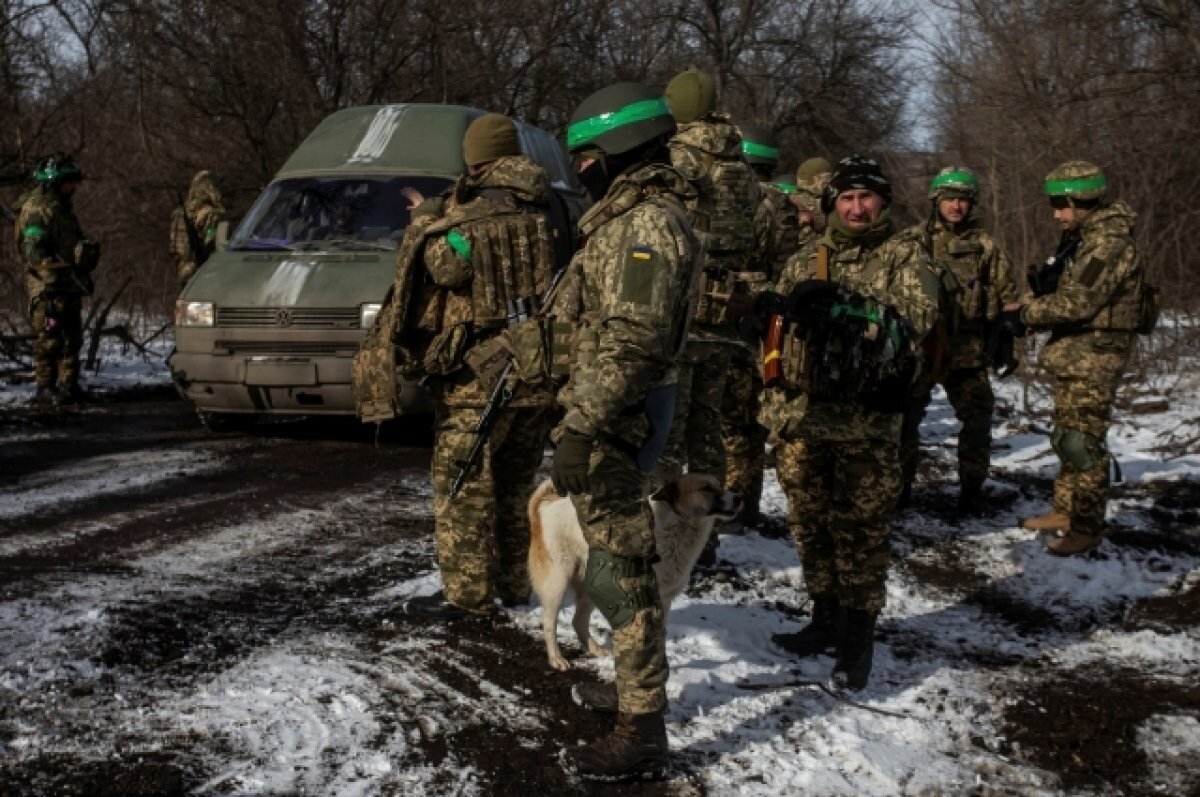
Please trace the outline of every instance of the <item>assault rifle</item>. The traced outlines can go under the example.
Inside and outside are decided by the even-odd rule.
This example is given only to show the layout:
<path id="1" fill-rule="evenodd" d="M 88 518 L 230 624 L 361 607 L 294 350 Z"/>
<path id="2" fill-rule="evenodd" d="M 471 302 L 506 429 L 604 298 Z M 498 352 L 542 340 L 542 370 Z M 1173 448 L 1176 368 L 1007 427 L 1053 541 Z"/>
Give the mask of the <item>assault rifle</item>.
<path id="1" fill-rule="evenodd" d="M 1027 274 L 1028 284 L 1035 298 L 1048 295 L 1054 293 L 1057 289 L 1060 278 L 1082 242 L 1082 238 L 1076 232 L 1064 232 L 1056 252 L 1041 265 L 1033 264 L 1028 267 Z"/>
<path id="2" fill-rule="evenodd" d="M 499 375 L 473 431 L 474 437 L 472 446 L 466 457 L 455 462 L 458 470 L 449 492 L 450 498 L 455 498 L 464 484 L 470 471 L 475 467 L 497 421 L 513 399 L 514 387 L 510 378 L 515 366 L 515 359 L 510 355 Z M 556 272 L 542 297 L 533 296 L 507 300 L 507 316 L 510 329 L 541 314 L 544 306 L 568 269 L 564 267 Z"/>

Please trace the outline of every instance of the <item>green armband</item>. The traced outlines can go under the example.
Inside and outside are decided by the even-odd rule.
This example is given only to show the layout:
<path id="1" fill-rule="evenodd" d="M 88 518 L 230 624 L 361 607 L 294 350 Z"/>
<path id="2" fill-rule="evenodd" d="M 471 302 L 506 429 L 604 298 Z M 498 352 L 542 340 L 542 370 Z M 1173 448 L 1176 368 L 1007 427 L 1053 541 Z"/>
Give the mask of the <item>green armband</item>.
<path id="1" fill-rule="evenodd" d="M 42 227 L 34 225 L 28 225 L 22 232 L 22 237 L 25 239 L 38 239 L 44 237 L 46 234 L 46 229 Z"/>
<path id="2" fill-rule="evenodd" d="M 461 233 L 457 230 L 451 230 L 446 236 L 447 243 L 455 253 L 465 260 L 470 261 L 472 252 L 470 241 Z"/>

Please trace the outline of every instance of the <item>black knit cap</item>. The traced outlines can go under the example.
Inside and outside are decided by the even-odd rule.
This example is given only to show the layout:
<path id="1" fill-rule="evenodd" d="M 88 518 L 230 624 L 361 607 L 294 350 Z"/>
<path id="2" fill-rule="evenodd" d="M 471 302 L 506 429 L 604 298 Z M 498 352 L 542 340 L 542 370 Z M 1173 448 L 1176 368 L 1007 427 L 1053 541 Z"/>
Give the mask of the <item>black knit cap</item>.
<path id="1" fill-rule="evenodd" d="M 880 195 L 889 204 L 892 198 L 892 187 L 877 161 L 855 154 L 842 159 L 835 165 L 833 173 L 822 195 L 822 210 L 828 214 L 833 212 L 834 204 L 839 194 L 850 189 L 868 189 Z"/>

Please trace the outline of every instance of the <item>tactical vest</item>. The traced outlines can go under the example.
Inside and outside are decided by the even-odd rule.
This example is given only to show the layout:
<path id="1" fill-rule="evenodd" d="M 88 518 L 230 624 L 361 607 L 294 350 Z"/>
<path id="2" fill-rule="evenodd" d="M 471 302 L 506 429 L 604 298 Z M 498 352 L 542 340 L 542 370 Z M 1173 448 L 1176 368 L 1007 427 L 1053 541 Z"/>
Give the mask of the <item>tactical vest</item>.
<path id="1" fill-rule="evenodd" d="M 476 328 L 485 330 L 507 326 L 512 302 L 541 297 L 549 285 L 554 269 L 554 252 L 550 227 L 544 214 L 517 211 L 501 213 L 493 212 L 487 216 L 457 224 L 455 229 L 470 242 L 470 256 L 473 272 L 470 289 L 473 321 Z"/>
<path id="2" fill-rule="evenodd" d="M 705 266 L 701 276 L 695 322 L 704 325 L 722 325 L 728 323 L 726 305 L 732 295 L 766 279 L 766 274 L 754 261 L 758 249 L 755 224 L 755 216 L 760 200 L 758 181 L 752 169 L 741 159 L 723 158 L 706 154 L 704 158 L 710 166 L 711 195 L 706 203 L 708 215 L 704 240 Z"/>

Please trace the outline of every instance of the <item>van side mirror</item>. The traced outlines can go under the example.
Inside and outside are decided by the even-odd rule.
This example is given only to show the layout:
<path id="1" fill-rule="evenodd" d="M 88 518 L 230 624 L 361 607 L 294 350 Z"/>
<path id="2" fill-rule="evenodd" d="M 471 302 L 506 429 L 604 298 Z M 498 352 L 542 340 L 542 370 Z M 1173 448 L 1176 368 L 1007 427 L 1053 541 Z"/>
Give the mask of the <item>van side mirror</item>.
<path id="1" fill-rule="evenodd" d="M 222 251 L 226 249 L 229 241 L 230 225 L 229 221 L 225 220 L 218 223 L 215 234 L 215 250 Z"/>

